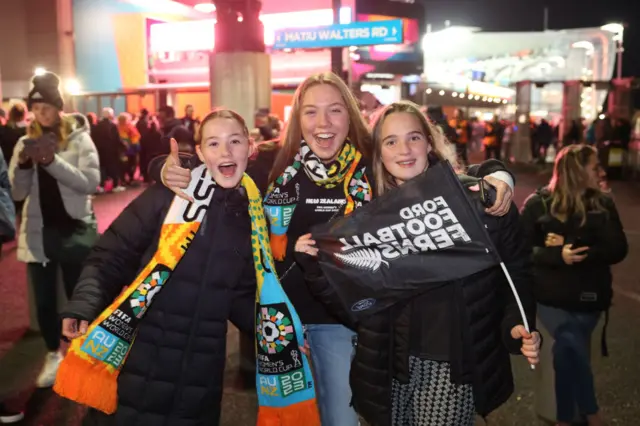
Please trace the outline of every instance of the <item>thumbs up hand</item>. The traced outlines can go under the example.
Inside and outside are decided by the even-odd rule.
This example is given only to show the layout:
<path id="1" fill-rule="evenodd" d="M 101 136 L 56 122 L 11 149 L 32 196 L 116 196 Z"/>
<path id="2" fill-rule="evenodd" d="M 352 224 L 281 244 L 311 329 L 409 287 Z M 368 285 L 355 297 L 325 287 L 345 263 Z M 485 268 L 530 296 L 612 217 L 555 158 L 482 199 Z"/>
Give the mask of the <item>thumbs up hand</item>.
<path id="1" fill-rule="evenodd" d="M 172 138 L 170 141 L 170 154 L 166 159 L 161 174 L 163 184 L 169 188 L 180 197 L 188 201 L 193 202 L 193 197 L 186 194 L 183 190 L 187 188 L 191 180 L 191 170 L 181 167 L 178 144 L 176 140 Z"/>

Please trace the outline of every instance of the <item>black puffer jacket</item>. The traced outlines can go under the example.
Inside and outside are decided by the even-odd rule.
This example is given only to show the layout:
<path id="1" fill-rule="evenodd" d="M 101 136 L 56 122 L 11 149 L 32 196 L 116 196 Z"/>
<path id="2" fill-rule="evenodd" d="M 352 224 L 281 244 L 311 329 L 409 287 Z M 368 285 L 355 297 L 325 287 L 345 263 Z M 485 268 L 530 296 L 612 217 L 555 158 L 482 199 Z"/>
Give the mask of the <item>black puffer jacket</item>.
<path id="1" fill-rule="evenodd" d="M 218 188 L 215 192 L 206 216 L 192 244 L 164 288 L 156 297 L 140 324 L 134 343 L 118 380 L 118 409 L 114 416 L 97 420 L 97 424 L 124 426 L 211 426 L 219 423 L 228 319 L 244 332 L 254 332 L 255 276 L 250 243 L 251 232 L 247 197 L 238 191 Z M 134 279 L 140 269 L 146 265 L 156 250 L 161 225 L 174 194 L 162 185 L 154 185 L 130 204 L 103 235 L 87 260 L 78 285 L 63 316 L 92 320 Z"/>
<path id="2" fill-rule="evenodd" d="M 573 217 L 563 223 L 550 214 L 552 195 L 547 189 L 542 189 L 531 195 L 526 201 L 522 211 L 522 220 L 528 245 L 533 248 L 533 257 L 536 299 L 538 303 L 572 311 L 602 311 L 608 309 L 613 295 L 611 265 L 621 262 L 626 257 L 628 250 L 627 240 L 614 201 L 608 196 L 593 192 L 588 193 L 585 197 L 599 197 L 604 211 L 588 211 L 583 226 L 579 218 Z M 586 260 L 567 266 L 562 257 L 562 247 L 545 247 L 545 238 L 548 233 L 553 233 L 563 236 L 566 244 L 589 247 Z"/>
<path id="3" fill-rule="evenodd" d="M 453 306 L 459 313 L 460 323 L 457 329 L 462 333 L 458 339 L 451 335 L 452 342 L 461 342 L 456 360 L 470 370 L 464 379 L 473 384 L 476 411 L 481 415 L 486 415 L 504 403 L 513 392 L 513 383 L 509 353 L 520 354 L 521 342 L 510 338 L 510 330 L 522 322 L 516 302 L 500 267 L 495 267 L 450 284 L 459 303 Z M 408 364 L 412 323 L 419 315 L 413 309 L 420 309 L 422 297 L 428 298 L 430 294 L 426 293 L 410 301 L 400 303 L 388 310 L 351 325 L 358 331 L 358 341 L 355 357 L 351 365 L 350 381 L 353 394 L 353 404 L 357 412 L 372 426 L 391 426 L 391 385 L 393 377 L 405 384 L 409 379 L 409 368 Z M 469 192 L 470 196 L 474 199 L 489 233 L 517 288 L 526 312 L 529 325 L 535 328 L 535 304 L 531 290 L 531 272 L 528 249 L 525 244 L 516 207 L 513 203 L 509 212 L 505 217 L 495 217 L 485 214 L 477 192 Z M 308 258 L 304 263 L 305 277 L 315 295 L 334 310 L 341 305 L 328 283 L 317 269 L 312 268 Z M 341 318 L 347 318 L 347 314 L 343 312 Z M 466 179 L 469 186 L 474 182 Z"/>

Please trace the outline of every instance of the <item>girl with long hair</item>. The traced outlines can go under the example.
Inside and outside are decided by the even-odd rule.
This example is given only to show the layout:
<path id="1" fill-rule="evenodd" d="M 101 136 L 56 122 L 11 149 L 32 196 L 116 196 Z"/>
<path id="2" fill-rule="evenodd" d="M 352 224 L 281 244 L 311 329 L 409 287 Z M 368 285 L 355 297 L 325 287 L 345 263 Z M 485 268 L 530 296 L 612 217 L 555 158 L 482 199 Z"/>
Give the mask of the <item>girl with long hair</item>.
<path id="1" fill-rule="evenodd" d="M 358 416 L 350 404 L 352 394 L 348 379 L 354 348 L 355 332 L 346 326 L 347 319 L 337 316 L 313 295 L 305 282 L 303 272 L 294 257 L 294 243 L 314 225 L 324 223 L 339 215 L 344 215 L 368 203 L 374 194 L 375 182 L 370 165 L 372 152 L 371 137 L 359 109 L 358 102 L 342 79 L 333 73 L 325 72 L 310 76 L 299 86 L 294 96 L 290 118 L 276 151 L 263 150 L 248 171 L 264 192 L 265 211 L 270 220 L 271 243 L 278 271 L 284 288 L 305 324 L 317 389 L 317 399 L 323 426 L 358 426 Z M 188 185 L 190 178 L 189 170 L 182 168 L 179 160 L 168 158 L 162 171 L 162 181 L 177 193 Z M 510 200 L 511 193 L 507 184 L 500 180 L 492 180 L 503 190 L 498 198 Z M 503 213 L 503 201 L 498 201 L 492 211 L 495 215 Z M 263 155 L 275 153 L 273 164 L 260 160 Z M 483 168 L 486 174 L 504 168 L 500 166 Z"/>
<path id="2" fill-rule="evenodd" d="M 355 410 L 372 426 L 423 426 L 427 425 L 472 426 L 475 413 L 486 415 L 506 401 L 514 390 L 508 352 L 525 355 L 532 364 L 537 363 L 540 338 L 537 332 L 528 333 L 522 323 L 517 303 L 499 265 L 490 269 L 420 294 L 379 313 L 373 314 L 353 325 L 357 332 L 357 347 L 351 370 L 351 385 Z M 407 101 L 400 101 L 385 107 L 373 121 L 373 167 L 378 195 L 394 190 L 440 161 L 448 161 L 454 166 L 458 165 L 454 148 L 420 111 L 419 106 Z M 517 209 L 512 203 L 508 213 L 501 218 L 484 213 L 477 191 L 472 190 L 479 180 L 464 176 L 460 178 L 468 189 L 468 194 L 483 216 L 483 221 L 503 261 L 510 271 L 526 310 L 529 323 L 534 324 L 535 306 L 529 292 L 530 276 L 527 251 L 522 241 Z M 306 278 L 316 296 L 334 308 L 340 306 L 337 294 L 326 281 L 313 257 L 318 253 L 311 235 L 305 235 L 297 242 L 298 260 L 304 266 Z"/>
<path id="3" fill-rule="evenodd" d="M 34 291 L 38 323 L 48 350 L 45 363 L 35 382 L 38 387 L 52 387 L 63 354 L 60 350 L 60 321 L 57 309 L 57 297 L 58 269 L 61 269 L 66 293 L 70 297 L 80 274 L 82 264 L 97 238 L 96 222 L 91 199 L 100 181 L 100 171 L 97 151 L 89 133 L 88 119 L 78 114 L 68 115 L 62 114 L 63 104 L 59 78 L 55 74 L 47 73 L 33 78 L 27 106 L 34 115 L 34 119 L 27 128 L 27 134 L 17 142 L 9 168 L 12 195 L 15 201 L 25 201 L 18 244 L 18 260 L 27 263 L 27 278 Z"/>
<path id="4" fill-rule="evenodd" d="M 602 171 L 595 148 L 584 145 L 569 145 L 557 154 L 551 179 L 547 186 L 531 195 L 525 203 L 522 214 L 527 244 L 532 248 L 535 280 L 535 293 L 539 320 L 554 338 L 553 355 L 558 425 L 569 426 L 576 416 L 575 408 L 586 417 L 590 426 L 603 425 L 596 399 L 590 363 L 590 337 L 603 312 L 608 313 L 612 296 L 612 283 L 611 266 L 623 260 L 628 250 L 627 242 L 614 201 L 601 189 Z M 607 352 L 603 333 L 603 352 Z"/>
<path id="5" fill-rule="evenodd" d="M 97 332 L 108 333 L 110 345 L 124 350 L 124 361 L 115 361 L 120 350 L 111 352 L 106 361 L 121 372 L 117 377 L 115 411 L 110 416 L 94 409 L 89 412 L 83 424 L 93 426 L 169 425 L 218 425 L 220 416 L 228 320 L 244 332 L 252 332 L 255 325 L 256 274 L 251 242 L 252 222 L 257 210 L 250 200 L 243 176 L 253 148 L 244 120 L 234 111 L 221 109 L 207 115 L 198 131 L 196 152 L 204 166 L 197 170 L 198 183 L 188 190 L 197 200 L 187 204 L 161 184 L 152 185 L 129 205 L 103 234 L 86 261 L 76 289 L 62 315 L 64 335 L 71 339 L 85 338 L 87 343 L 73 342 L 70 351 L 89 350 L 98 338 L 92 338 Z M 93 382 L 96 388 L 101 382 L 80 366 L 77 360 L 61 368 L 55 390 L 70 398 L 90 405 L 88 390 L 72 394 L 74 377 Z M 88 325 L 102 314 L 123 291 L 140 282 L 142 274 L 149 274 L 130 297 L 131 308 L 122 308 L 110 327 L 105 328 L 104 321 L 92 329 Z M 123 328 L 127 333 L 116 327 L 120 319 L 130 325 Z M 111 388 L 103 385 L 101 401 Z"/>

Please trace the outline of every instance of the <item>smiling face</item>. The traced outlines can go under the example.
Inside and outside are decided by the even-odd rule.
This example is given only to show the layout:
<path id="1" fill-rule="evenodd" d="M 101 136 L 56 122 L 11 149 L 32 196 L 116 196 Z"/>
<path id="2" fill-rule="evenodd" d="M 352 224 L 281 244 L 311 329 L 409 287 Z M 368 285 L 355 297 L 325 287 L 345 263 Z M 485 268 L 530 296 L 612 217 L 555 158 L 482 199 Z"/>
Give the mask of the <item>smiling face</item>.
<path id="1" fill-rule="evenodd" d="M 201 141 L 196 147 L 197 155 L 206 165 L 216 183 L 224 188 L 235 188 L 239 185 L 246 169 L 251 150 L 250 142 L 245 128 L 236 119 L 219 117 L 207 120 L 201 128 Z"/>
<path id="2" fill-rule="evenodd" d="M 385 169 L 394 179 L 396 183 L 400 185 L 425 171 L 428 166 L 428 154 L 432 149 L 424 130 L 421 121 L 413 114 L 405 112 L 393 112 L 385 118 L 380 133 L 380 157 Z"/>
<path id="3" fill-rule="evenodd" d="M 331 84 L 316 84 L 306 91 L 302 99 L 300 122 L 303 139 L 308 143 L 311 150 L 324 162 L 328 162 L 337 158 L 348 135 L 350 122 L 347 106 L 339 90 Z"/>
<path id="4" fill-rule="evenodd" d="M 34 115 L 35 120 L 43 127 L 53 127 L 57 123 L 60 118 L 60 113 L 58 109 L 54 106 L 42 102 L 38 102 L 33 104 L 31 110 Z"/>

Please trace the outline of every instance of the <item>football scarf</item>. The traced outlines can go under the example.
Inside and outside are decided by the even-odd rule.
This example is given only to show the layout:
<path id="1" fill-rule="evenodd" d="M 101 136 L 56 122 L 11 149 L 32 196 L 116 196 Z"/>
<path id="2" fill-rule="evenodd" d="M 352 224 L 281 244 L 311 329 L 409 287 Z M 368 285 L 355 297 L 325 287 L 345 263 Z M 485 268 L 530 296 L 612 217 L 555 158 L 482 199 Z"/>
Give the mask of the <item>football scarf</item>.
<path id="1" fill-rule="evenodd" d="M 195 198 L 193 203 L 175 196 L 162 226 L 158 248 L 151 260 L 132 283 L 89 327 L 86 335 L 74 340 L 59 368 L 54 389 L 61 396 L 110 414 L 117 410 L 117 379 L 133 343 L 138 325 L 143 319 L 154 298 L 170 280 L 171 274 L 188 249 L 198 230 L 216 186 L 204 164 L 192 170 L 192 181 L 185 192 Z M 251 238 L 257 284 L 256 301 L 257 383 L 259 407 L 257 426 L 297 426 L 301 424 L 320 426 L 311 371 L 307 360 L 300 350 L 304 340 L 301 321 L 281 286 L 275 272 L 259 189 L 246 173 L 241 182 L 248 194 L 252 233 Z"/>
<path id="2" fill-rule="evenodd" d="M 292 164 L 269 186 L 264 202 L 265 211 L 270 223 L 271 235 L 271 245 L 273 256 L 276 260 L 283 261 L 286 255 L 288 226 L 299 201 L 299 194 L 297 180 L 298 172 L 302 167 L 306 174 L 316 185 L 329 189 L 342 184 L 346 200 L 345 215 L 352 212 L 356 206 L 356 201 L 363 204 L 371 201 L 372 195 L 371 187 L 365 174 L 365 167 L 360 164 L 362 154 L 347 140 L 337 158 L 328 164 L 323 163 L 313 152 L 305 141 L 301 142 L 300 150 L 296 155 Z"/>

